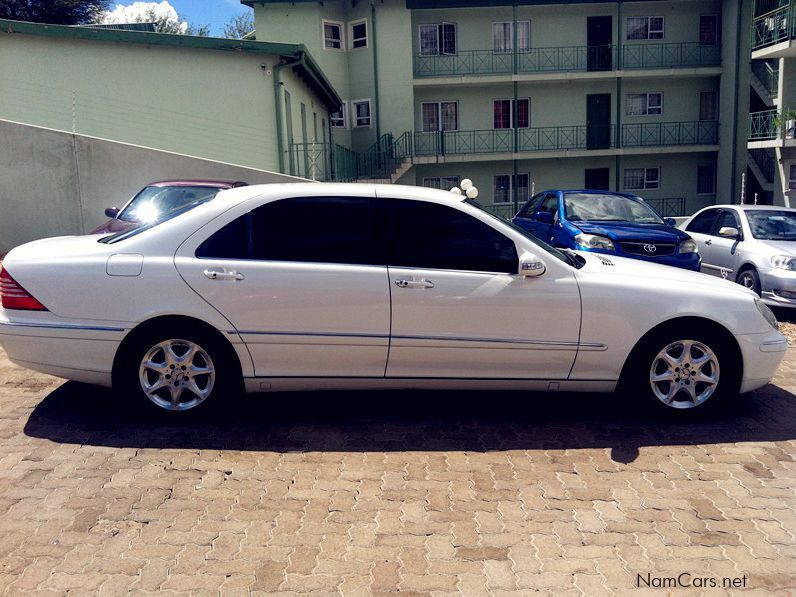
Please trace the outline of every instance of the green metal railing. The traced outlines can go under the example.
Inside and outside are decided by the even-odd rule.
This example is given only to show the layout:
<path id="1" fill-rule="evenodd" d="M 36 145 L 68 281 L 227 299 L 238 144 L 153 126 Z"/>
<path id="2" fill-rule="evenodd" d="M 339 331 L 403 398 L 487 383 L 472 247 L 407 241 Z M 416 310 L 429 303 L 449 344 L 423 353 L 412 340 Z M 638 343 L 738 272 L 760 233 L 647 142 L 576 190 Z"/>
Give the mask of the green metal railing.
<path id="1" fill-rule="evenodd" d="M 481 203 L 481 206 L 485 209 L 494 214 L 505 219 L 510 220 L 515 214 L 517 210 L 513 201 L 508 201 L 504 202 L 499 202 L 488 204 Z"/>
<path id="2" fill-rule="evenodd" d="M 779 60 L 753 60 L 751 64 L 751 68 L 753 72 L 769 94 L 771 98 L 776 98 L 778 95 L 779 71 Z"/>
<path id="3" fill-rule="evenodd" d="M 721 45 L 704 45 L 697 42 L 683 42 L 681 43 L 647 43 L 627 45 L 623 47 L 623 53 L 622 69 L 642 69 L 719 66 L 721 62 Z"/>
<path id="4" fill-rule="evenodd" d="M 658 213 L 661 217 L 678 217 L 686 215 L 685 211 L 686 201 L 686 197 L 677 197 L 675 198 L 665 198 L 645 199 L 644 201 Z"/>
<path id="5" fill-rule="evenodd" d="M 718 143 L 718 129 L 719 125 L 717 121 L 690 121 L 686 122 L 671 122 L 628 124 L 622 126 L 622 147 L 628 147 L 685 145 L 713 145 Z"/>
<path id="6" fill-rule="evenodd" d="M 776 9 L 754 18 L 752 28 L 752 49 L 757 50 L 789 39 L 794 36 L 794 25 L 793 21 L 794 11 L 793 3 L 788 3 Z"/>
<path id="7" fill-rule="evenodd" d="M 747 150 L 750 156 L 764 175 L 767 182 L 774 182 L 776 170 L 776 159 L 774 150 L 767 148 L 755 148 Z"/>
<path id="8" fill-rule="evenodd" d="M 779 113 L 776 109 L 768 110 L 749 114 L 748 123 L 748 139 L 751 141 L 772 140 L 784 135 L 784 123 Z"/>
<path id="9" fill-rule="evenodd" d="M 416 54 L 414 58 L 414 75 L 419 78 L 431 77 L 521 74 L 564 72 L 610 71 L 621 66 L 617 62 L 617 48 L 613 46 L 565 46 L 532 48 L 526 51 L 517 52 L 515 65 L 514 53 L 498 53 L 491 50 L 462 50 L 452 55 L 428 55 Z M 721 45 L 703 45 L 697 42 L 676 43 L 648 43 L 627 45 L 623 47 L 621 69 L 640 69 L 719 66 L 721 62 Z"/>

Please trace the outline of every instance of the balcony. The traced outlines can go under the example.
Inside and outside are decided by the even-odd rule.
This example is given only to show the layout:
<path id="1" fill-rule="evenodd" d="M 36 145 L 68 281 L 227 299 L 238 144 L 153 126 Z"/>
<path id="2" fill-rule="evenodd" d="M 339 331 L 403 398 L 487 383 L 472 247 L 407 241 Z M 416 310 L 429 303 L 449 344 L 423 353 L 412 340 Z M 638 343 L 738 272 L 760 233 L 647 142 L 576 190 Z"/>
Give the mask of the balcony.
<path id="1" fill-rule="evenodd" d="M 747 134 L 750 148 L 758 148 L 782 146 L 796 146 L 796 111 L 784 107 L 781 111 L 774 109 L 749 114 Z"/>
<path id="2" fill-rule="evenodd" d="M 721 47 L 690 42 L 678 43 L 650 43 L 627 45 L 622 48 L 621 63 L 617 63 L 617 46 L 586 47 L 579 46 L 535 48 L 517 53 L 497 53 L 491 50 L 464 50 L 452 55 L 428 55 L 416 54 L 414 58 L 414 74 L 416 78 L 463 76 L 478 76 L 583 72 L 603 72 L 624 69 L 628 70 L 715 67 L 721 65 Z"/>
<path id="3" fill-rule="evenodd" d="M 796 5 L 793 0 L 783 2 L 778 1 L 779 6 L 763 14 L 754 17 L 752 27 L 752 58 L 757 59 L 791 57 L 796 57 L 796 45 L 792 42 L 796 36 Z"/>
<path id="4" fill-rule="evenodd" d="M 718 133 L 719 123 L 715 121 L 692 121 L 688 122 L 667 122 L 657 123 L 627 124 L 622 126 L 622 147 L 648 147 L 698 145 L 714 145 L 718 143 Z"/>

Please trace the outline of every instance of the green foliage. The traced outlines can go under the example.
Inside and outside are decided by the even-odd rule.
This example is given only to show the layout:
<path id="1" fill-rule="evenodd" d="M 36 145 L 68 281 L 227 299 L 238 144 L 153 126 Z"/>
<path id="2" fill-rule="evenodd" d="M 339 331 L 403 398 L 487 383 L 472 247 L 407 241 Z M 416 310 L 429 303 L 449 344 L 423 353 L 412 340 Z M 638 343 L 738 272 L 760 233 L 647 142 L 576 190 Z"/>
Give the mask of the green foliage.
<path id="1" fill-rule="evenodd" d="M 254 23 L 251 11 L 247 11 L 233 17 L 223 26 L 223 34 L 225 38 L 241 39 L 254 30 Z"/>
<path id="2" fill-rule="evenodd" d="M 0 0 L 0 18 L 15 20 L 68 25 L 85 24 L 94 22 L 109 6 L 111 0 Z"/>

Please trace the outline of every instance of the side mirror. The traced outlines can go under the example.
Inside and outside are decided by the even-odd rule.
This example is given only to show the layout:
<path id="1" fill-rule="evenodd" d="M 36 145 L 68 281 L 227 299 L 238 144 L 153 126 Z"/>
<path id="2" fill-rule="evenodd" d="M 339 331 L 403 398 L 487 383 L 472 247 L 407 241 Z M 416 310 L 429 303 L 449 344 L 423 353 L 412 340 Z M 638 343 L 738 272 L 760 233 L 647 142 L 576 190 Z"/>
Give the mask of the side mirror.
<path id="1" fill-rule="evenodd" d="M 539 211 L 535 213 L 534 217 L 539 223 L 553 224 L 554 220 L 554 215 L 548 212 Z"/>
<path id="2" fill-rule="evenodd" d="M 740 237 L 740 233 L 738 229 L 734 227 L 721 227 L 719 230 L 719 236 L 725 238 L 736 239 Z"/>
<path id="3" fill-rule="evenodd" d="M 116 218 L 118 215 L 120 211 L 118 207 L 108 207 L 110 208 L 106 208 L 104 212 L 106 217 L 112 218 Z"/>
<path id="4" fill-rule="evenodd" d="M 673 218 L 665 218 L 664 221 L 665 224 L 671 227 L 676 227 L 677 223 L 675 219 Z"/>
<path id="5" fill-rule="evenodd" d="M 540 276 L 545 273 L 546 269 L 544 262 L 539 259 L 536 255 L 526 252 L 520 257 L 518 274 L 523 277 L 535 277 Z"/>

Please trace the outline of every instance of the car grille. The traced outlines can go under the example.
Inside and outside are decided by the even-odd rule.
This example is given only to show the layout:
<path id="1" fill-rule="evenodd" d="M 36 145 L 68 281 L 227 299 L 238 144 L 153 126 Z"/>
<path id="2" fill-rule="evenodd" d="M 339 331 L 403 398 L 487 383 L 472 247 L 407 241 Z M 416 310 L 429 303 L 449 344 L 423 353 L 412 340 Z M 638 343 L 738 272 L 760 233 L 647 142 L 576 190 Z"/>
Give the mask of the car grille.
<path id="1" fill-rule="evenodd" d="M 676 250 L 676 245 L 671 243 L 655 243 L 633 242 L 620 243 L 620 247 L 627 253 L 649 257 L 661 257 L 673 255 Z"/>

